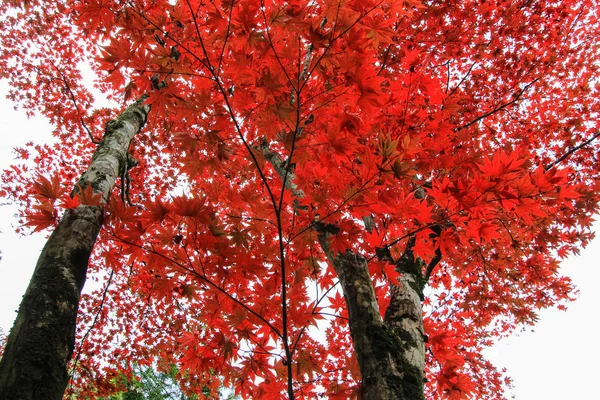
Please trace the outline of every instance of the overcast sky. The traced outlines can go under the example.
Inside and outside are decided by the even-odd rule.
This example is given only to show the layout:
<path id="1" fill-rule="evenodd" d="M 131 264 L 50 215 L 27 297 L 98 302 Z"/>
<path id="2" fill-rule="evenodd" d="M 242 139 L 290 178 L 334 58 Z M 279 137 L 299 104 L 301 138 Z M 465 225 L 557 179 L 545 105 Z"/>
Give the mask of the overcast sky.
<path id="1" fill-rule="evenodd" d="M 505 367 L 514 381 L 513 395 L 516 400 L 562 400 L 567 399 L 600 400 L 600 393 L 596 380 L 600 377 L 600 238 L 592 242 L 580 256 L 571 258 L 563 263 L 563 271 L 572 278 L 580 290 L 579 299 L 570 305 L 568 311 L 547 310 L 541 313 L 540 321 L 537 326 L 503 341 L 488 351 L 487 356 L 498 366 Z M 38 256 L 45 241 L 45 233 L 25 237 L 16 235 L 14 231 L 17 223 L 14 208 L 3 204 L 0 208 L 0 248 L 2 258 L 0 262 L 0 327 L 7 334 L 16 315 L 16 310 L 29 280 Z M 6 100 L 7 85 L 0 81 L 0 169 L 6 168 L 14 158 L 13 148 L 29 141 L 46 141 L 50 139 L 51 126 L 42 118 L 27 119 L 22 112 L 15 111 L 12 104 Z M 600 224 L 596 223 L 596 231 L 600 230 Z"/>

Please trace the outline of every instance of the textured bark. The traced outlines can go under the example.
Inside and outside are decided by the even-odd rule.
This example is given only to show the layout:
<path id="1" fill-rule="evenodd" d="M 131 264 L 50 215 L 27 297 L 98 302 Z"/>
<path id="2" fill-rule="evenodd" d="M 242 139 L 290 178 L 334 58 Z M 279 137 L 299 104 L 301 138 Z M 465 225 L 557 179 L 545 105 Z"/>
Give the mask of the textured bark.
<path id="1" fill-rule="evenodd" d="M 285 178 L 285 188 L 291 191 L 292 195 L 297 198 L 304 198 L 304 192 L 298 189 L 296 184 L 294 182 L 295 178 L 295 174 L 291 166 L 287 165 L 278 154 L 270 149 L 266 141 L 263 141 L 260 146 L 255 147 L 255 149 L 261 152 L 266 160 L 270 163 L 283 181 Z"/>
<path id="2" fill-rule="evenodd" d="M 43 400 L 61 399 L 68 382 L 67 365 L 71 357 L 74 346 L 75 326 L 79 299 L 86 277 L 88 261 L 103 220 L 103 207 L 82 205 L 75 209 L 67 211 L 48 240 L 39 258 L 28 288 L 24 296 L 14 325 L 10 332 L 4 354 L 0 362 L 0 399 L 7 400 Z M 75 191 L 85 189 L 89 184 L 106 202 L 118 176 L 122 176 L 130 166 L 128 151 L 131 140 L 145 123 L 149 107 L 142 105 L 144 98 L 130 106 L 118 119 L 108 124 L 102 141 L 94 154 L 89 168 L 82 176 Z"/>
<path id="3" fill-rule="evenodd" d="M 401 324 L 388 324 L 381 316 L 368 268 L 367 260 L 362 256 L 349 251 L 335 255 L 329 250 L 329 237 L 335 233 L 335 227 L 322 224 L 317 227 L 319 234 L 319 240 L 321 245 L 335 269 L 341 285 L 348 310 L 350 330 L 362 378 L 361 392 L 363 400 L 417 400 L 424 399 L 423 386 L 423 370 L 424 348 L 413 345 L 407 336 L 408 332 L 403 325 L 403 318 L 413 318 L 414 313 L 420 312 L 420 301 L 418 294 L 416 304 L 419 308 L 410 310 L 410 315 L 393 314 Z M 422 336 L 422 318 L 419 332 Z"/>
<path id="4" fill-rule="evenodd" d="M 392 286 L 390 303 L 385 314 L 384 323 L 402 340 L 402 354 L 405 361 L 406 374 L 413 376 L 411 389 L 415 392 L 422 393 L 424 389 L 425 339 L 422 306 L 424 281 L 422 275 L 421 263 L 415 259 L 411 249 L 412 243 L 396 264 L 397 271 L 401 273 L 398 284 Z"/>

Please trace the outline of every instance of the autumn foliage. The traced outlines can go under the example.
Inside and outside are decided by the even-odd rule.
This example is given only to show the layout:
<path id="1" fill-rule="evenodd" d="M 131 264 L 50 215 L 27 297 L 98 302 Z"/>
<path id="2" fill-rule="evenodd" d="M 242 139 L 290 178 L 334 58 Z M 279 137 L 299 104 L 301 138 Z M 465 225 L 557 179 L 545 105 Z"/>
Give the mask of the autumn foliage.
<path id="1" fill-rule="evenodd" d="M 0 75 L 12 84 L 11 98 L 29 113 L 42 113 L 55 125 L 56 144 L 19 148 L 17 164 L 3 173 L 0 195 L 21 205 L 24 232 L 50 229 L 65 208 L 100 202 L 90 191 L 69 195 L 101 136 L 106 122 L 130 102 L 147 92 L 152 109 L 146 127 L 129 147 L 138 164 L 107 204 L 105 222 L 88 274 L 101 284 L 92 285 L 81 304 L 76 351 L 68 395 L 105 395 L 116 390 L 114 377 L 132 370 L 132 365 L 179 366 L 181 387 L 209 398 L 225 385 L 245 398 L 278 399 L 288 395 L 288 379 L 297 398 L 357 398 L 361 378 L 349 333 L 347 308 L 336 275 L 318 241 L 317 222 L 337 227 L 329 245 L 337 255 L 349 251 L 366 257 L 381 314 L 387 310 L 390 286 L 400 274 L 381 254 L 386 249 L 395 261 L 409 248 L 424 261 L 422 275 L 428 281 L 423 303 L 426 340 L 426 399 L 504 399 L 510 380 L 481 356 L 482 350 L 519 327 L 535 323 L 538 310 L 563 304 L 572 298 L 573 286 L 559 271 L 559 261 L 590 241 L 592 216 L 598 209 L 598 110 L 599 28 L 593 1 L 244 0 L 232 1 L 53 0 L 3 3 L 2 7 Z M 95 74 L 95 89 L 113 101 L 114 108 L 96 108 L 81 71 Z"/>

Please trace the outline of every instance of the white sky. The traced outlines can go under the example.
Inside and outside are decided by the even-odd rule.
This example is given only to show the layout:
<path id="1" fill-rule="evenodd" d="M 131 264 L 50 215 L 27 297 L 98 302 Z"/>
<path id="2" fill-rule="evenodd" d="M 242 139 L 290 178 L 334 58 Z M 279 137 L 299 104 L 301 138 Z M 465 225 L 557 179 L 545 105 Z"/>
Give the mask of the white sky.
<path id="1" fill-rule="evenodd" d="M 600 391 L 595 380 L 600 378 L 600 236 L 578 257 L 572 257 L 563 264 L 563 272 L 572 277 L 580 292 L 580 297 L 566 312 L 547 310 L 541 313 L 540 321 L 535 328 L 503 341 L 488 351 L 487 356 L 497 365 L 505 368 L 514 381 L 514 400 L 562 400 L 567 399 L 590 400 L 600 400 Z M 14 320 L 19 303 L 27 285 L 39 254 L 45 242 L 44 233 L 26 237 L 18 236 L 14 232 L 17 222 L 14 217 L 15 209 L 6 205 L 0 205 L 0 249 L 1 253 L 0 268 L 0 327 L 7 334 Z M 7 86 L 5 82 L 0 82 L 0 170 L 6 168 L 14 158 L 13 148 L 31 140 L 38 141 L 49 140 L 51 128 L 44 118 L 25 119 L 24 113 L 15 111 L 12 104 L 6 100 Z M 600 231 L 600 223 L 596 223 L 596 232 Z"/>

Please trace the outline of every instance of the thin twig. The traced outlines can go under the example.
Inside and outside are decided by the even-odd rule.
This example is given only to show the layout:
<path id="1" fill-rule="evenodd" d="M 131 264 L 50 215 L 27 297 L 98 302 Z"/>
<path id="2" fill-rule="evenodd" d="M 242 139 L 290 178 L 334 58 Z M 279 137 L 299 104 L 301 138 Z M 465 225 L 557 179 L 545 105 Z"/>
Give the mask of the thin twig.
<path id="1" fill-rule="evenodd" d="M 110 232 L 113 237 L 126 244 L 155 255 L 168 261 L 204 282 L 218 291 L 222 293 L 235 303 L 243 308 L 256 317 L 272 330 L 277 336 L 281 338 L 281 334 L 277 328 L 258 312 L 254 310 L 249 306 L 226 291 L 225 289 L 214 282 L 205 275 L 201 274 L 193 269 L 193 267 L 189 268 L 184 265 L 180 262 L 154 249 L 148 248 L 130 241 L 124 238 L 119 236 L 115 232 Z M 187 263 L 191 263 L 189 259 Z"/>
<path id="2" fill-rule="evenodd" d="M 64 83 L 68 93 L 70 99 L 73 103 L 79 115 L 82 113 L 75 98 L 74 93 L 71 88 L 66 77 L 59 68 L 52 64 L 52 65 L 57 71 L 61 77 L 61 79 Z M 94 138 L 91 131 L 81 116 L 80 118 L 80 122 L 90 138 L 91 142 L 99 145 L 100 141 Z"/>
<path id="3" fill-rule="evenodd" d="M 540 79 L 536 78 L 522 89 L 516 93 L 511 101 L 504 103 L 490 111 L 476 118 L 470 122 L 464 125 L 457 128 L 456 129 L 457 132 L 461 130 L 471 126 L 479 121 L 488 117 L 518 102 L 523 94 L 535 83 Z"/>
<path id="4" fill-rule="evenodd" d="M 86 332 L 81 340 L 75 357 L 73 363 L 71 370 L 69 374 L 69 380 L 73 379 L 73 375 L 81 354 L 82 348 L 87 338 L 91 331 L 95 326 L 98 320 L 98 318 L 101 312 L 107 296 L 109 287 L 111 283 L 112 279 L 114 275 L 114 271 L 111 269 L 107 283 L 104 289 L 101 301 L 92 323 Z"/>
<path id="5" fill-rule="evenodd" d="M 574 147 L 569 150 L 563 155 L 554 161 L 544 167 L 544 170 L 548 171 L 550 169 L 566 159 L 575 152 L 593 142 L 596 138 L 600 137 L 600 131 L 593 136 L 593 137 L 578 145 Z"/>
<path id="6" fill-rule="evenodd" d="M 472 70 L 476 64 L 476 62 L 472 63 L 467 72 L 461 79 L 457 85 L 452 90 L 447 96 L 448 97 L 454 94 L 454 93 L 465 81 L 470 74 L 471 74 Z M 448 91 L 450 78 L 450 65 L 448 62 L 448 77 L 446 93 Z"/>

